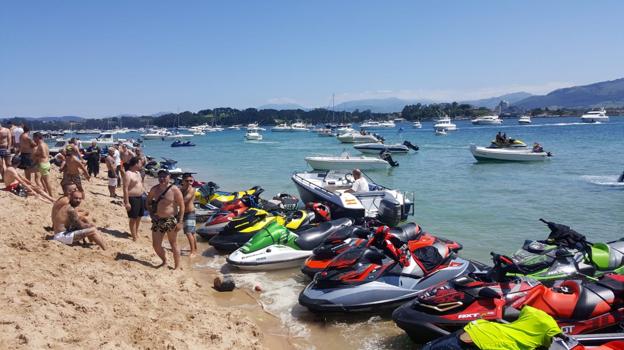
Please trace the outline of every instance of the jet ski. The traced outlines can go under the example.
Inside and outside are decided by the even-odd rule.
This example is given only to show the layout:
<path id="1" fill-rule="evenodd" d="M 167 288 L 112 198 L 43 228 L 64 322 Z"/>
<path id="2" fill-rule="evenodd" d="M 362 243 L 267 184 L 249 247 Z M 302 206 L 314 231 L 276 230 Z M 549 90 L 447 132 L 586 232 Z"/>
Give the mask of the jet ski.
<path id="1" fill-rule="evenodd" d="M 222 231 L 210 239 L 209 244 L 219 251 L 226 253 L 230 253 L 241 247 L 257 233 L 262 230 L 272 230 L 278 227 L 269 227 L 273 225 L 283 226 L 291 230 L 295 230 L 307 228 L 315 220 L 315 216 L 314 212 L 303 210 L 299 210 L 280 215 L 279 213 L 273 214 L 261 209 L 255 208 L 250 208 L 240 216 L 233 219 L 226 225 Z"/>
<path id="2" fill-rule="evenodd" d="M 371 233 L 371 228 L 369 228 L 370 223 L 364 223 L 365 226 L 352 226 L 343 228 L 326 237 L 322 244 L 315 248 L 312 255 L 305 262 L 302 268 L 302 272 L 312 278 L 316 273 L 325 269 L 337 255 L 355 246 L 362 246 L 368 244 Z M 390 233 L 403 242 L 406 243 L 412 240 L 416 240 L 423 230 L 416 223 L 408 223 L 397 227 L 390 228 Z"/>
<path id="3" fill-rule="evenodd" d="M 351 226 L 352 222 L 349 218 L 342 218 L 322 223 L 317 226 L 295 233 L 282 226 L 278 226 L 273 229 L 262 230 L 257 233 L 246 243 L 240 248 L 228 256 L 227 261 L 230 265 L 246 270 L 273 270 L 300 266 L 303 261 L 312 254 L 312 250 L 324 241 L 326 237 L 343 228 Z"/>
<path id="4" fill-rule="evenodd" d="M 244 196 L 245 195 L 258 195 L 264 191 L 260 186 L 254 186 L 245 191 L 231 192 L 216 191 L 220 188 L 215 182 L 209 182 L 198 188 L 195 194 L 195 202 L 196 202 L 202 205 L 210 204 L 219 208 L 225 203 L 231 202 Z"/>
<path id="5" fill-rule="evenodd" d="M 546 240 L 527 240 L 521 249 L 514 253 L 511 258 L 520 269 L 519 271 L 509 271 L 510 274 L 525 275 L 549 284 L 558 279 L 590 276 L 597 277 L 607 273 L 615 273 L 624 274 L 624 239 L 605 243 L 591 243 L 586 240 L 585 236 L 572 229 L 568 226 L 540 219 L 544 223 L 548 225 L 551 232 Z"/>
<path id="6" fill-rule="evenodd" d="M 624 315 L 624 276 L 613 274 L 605 275 L 598 281 L 584 284 L 577 280 L 564 280 L 554 287 L 548 287 L 535 280 L 525 277 L 507 276 L 506 270 L 518 268 L 511 258 L 492 253 L 495 266 L 487 272 L 479 271 L 444 282 L 425 291 L 414 300 L 396 309 L 392 316 L 397 325 L 404 330 L 416 343 L 423 343 L 436 337 L 446 335 L 477 319 L 514 321 L 518 316 L 518 310 L 527 305 L 540 309 L 555 318 L 563 331 L 569 334 L 589 333 L 617 326 Z"/>
<path id="7" fill-rule="evenodd" d="M 233 219 L 240 216 L 251 207 L 257 207 L 258 198 L 256 196 L 262 192 L 257 192 L 253 195 L 246 195 L 241 198 L 228 203 L 224 203 L 222 207 L 197 228 L 197 233 L 203 238 L 209 240 L 225 228 L 226 225 Z"/>
<path id="8" fill-rule="evenodd" d="M 171 145 L 171 147 L 192 147 L 197 146 L 193 143 L 190 142 L 192 141 L 187 141 L 183 142 L 179 140 L 175 140 Z"/>
<path id="9" fill-rule="evenodd" d="M 381 226 L 366 245 L 352 247 L 335 257 L 325 270 L 316 274 L 313 280 L 299 295 L 299 303 L 314 312 L 377 312 L 400 305 L 414 298 L 422 290 L 476 270 L 477 266 L 472 262 L 456 257 L 457 251 L 461 249 L 460 244 L 424 233 L 418 234 L 418 239 L 410 241 L 406 244 L 391 236 L 387 227 Z"/>
<path id="10" fill-rule="evenodd" d="M 624 171 L 618 178 L 617 182 L 624 182 Z"/>

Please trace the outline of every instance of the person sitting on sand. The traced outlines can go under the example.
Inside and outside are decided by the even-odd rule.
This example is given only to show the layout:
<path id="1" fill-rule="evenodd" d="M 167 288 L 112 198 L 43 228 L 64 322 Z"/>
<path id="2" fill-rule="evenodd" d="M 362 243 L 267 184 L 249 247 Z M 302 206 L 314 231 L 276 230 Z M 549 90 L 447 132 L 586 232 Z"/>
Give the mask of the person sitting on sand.
<path id="1" fill-rule="evenodd" d="M 51 217 L 53 222 L 57 212 L 63 207 L 69 203 L 70 196 L 73 192 L 77 191 L 77 187 L 76 185 L 72 183 L 73 184 L 67 184 L 69 185 L 63 187 L 63 195 L 56 200 L 53 204 Z"/>
<path id="2" fill-rule="evenodd" d="M 192 174 L 186 172 L 182 177 L 182 185 L 180 189 L 183 195 L 185 208 L 183 230 L 189 242 L 190 250 L 189 257 L 194 257 L 197 252 L 197 245 L 195 236 L 196 228 L 196 216 L 194 202 L 196 189 L 192 185 L 194 181 Z"/>
<path id="3" fill-rule="evenodd" d="M 67 154 L 64 167 L 61 169 L 63 173 L 63 177 L 61 183 L 62 186 L 66 186 L 70 183 L 74 183 L 77 187 L 80 192 L 83 192 L 83 198 L 84 196 L 84 189 L 81 182 L 81 178 L 80 173 L 82 172 L 86 179 L 90 181 L 90 177 L 86 168 L 80 159 L 78 155 L 78 150 L 76 146 L 68 146 L 66 149 Z"/>
<path id="4" fill-rule="evenodd" d="M 166 234 L 174 257 L 174 269 L 179 269 L 180 253 L 177 243 L 177 232 L 182 230 L 185 208 L 183 195 L 177 186 L 170 184 L 170 173 L 166 170 L 162 169 L 158 171 L 158 184 L 152 187 L 148 195 L 147 203 L 150 214 L 152 218 L 152 239 L 153 247 L 157 255 L 161 258 L 162 262 L 161 266 L 166 265 L 166 255 L 162 245 L 163 238 Z"/>
<path id="5" fill-rule="evenodd" d="M 89 212 L 76 209 L 81 203 L 84 197 L 82 192 L 78 191 L 74 191 L 69 196 L 69 202 L 59 208 L 52 217 L 53 225 L 54 239 L 62 243 L 69 245 L 86 238 L 90 241 L 95 243 L 103 249 L 101 250 L 106 250 L 106 245 L 94 226 L 87 217 Z"/>
<path id="6" fill-rule="evenodd" d="M 5 186 L 6 186 L 4 190 L 19 195 L 25 194 L 37 197 L 47 202 L 52 203 L 54 200 L 48 193 L 18 173 L 16 166 L 20 164 L 20 158 L 14 157 L 10 166 L 5 169 L 4 178 Z"/>
<path id="7" fill-rule="evenodd" d="M 144 190 L 143 182 L 139 171 L 141 163 L 139 157 L 131 157 L 126 164 L 128 169 L 124 171 L 123 180 L 123 191 L 124 205 L 128 215 L 130 231 L 133 241 L 138 241 L 138 230 L 141 219 L 145 210 L 144 199 L 143 195 L 145 191 Z"/>

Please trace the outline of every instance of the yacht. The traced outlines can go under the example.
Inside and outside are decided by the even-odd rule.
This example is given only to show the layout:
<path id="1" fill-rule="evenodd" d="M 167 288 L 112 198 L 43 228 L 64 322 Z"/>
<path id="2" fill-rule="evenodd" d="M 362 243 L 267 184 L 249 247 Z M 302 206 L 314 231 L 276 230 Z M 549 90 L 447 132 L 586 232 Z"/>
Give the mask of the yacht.
<path id="1" fill-rule="evenodd" d="M 451 120 L 448 116 L 445 116 L 437 120 L 433 127 L 436 131 L 440 130 L 449 131 L 456 131 L 457 127 Z"/>
<path id="2" fill-rule="evenodd" d="M 486 116 L 481 116 L 476 118 L 471 121 L 473 125 L 498 125 L 502 124 L 502 119 L 500 119 L 498 115 L 484 115 Z"/>
<path id="3" fill-rule="evenodd" d="M 390 189 L 376 183 L 365 174 L 361 174 L 368 180 L 370 192 L 347 193 L 352 186 L 354 180 L 349 170 L 334 170 L 332 171 L 323 171 L 301 172 L 293 174 L 291 178 L 295 184 L 303 202 L 320 202 L 327 203 L 331 209 L 332 219 L 347 217 L 356 219 L 365 217 L 376 218 L 387 225 L 395 226 L 400 222 L 406 220 L 414 211 L 413 202 L 413 194 L 410 200 L 408 194 L 395 190 Z"/>
<path id="4" fill-rule="evenodd" d="M 300 122 L 296 122 L 291 125 L 291 130 L 296 132 L 299 131 L 309 131 L 309 129 L 306 124 Z"/>
<path id="5" fill-rule="evenodd" d="M 283 124 L 279 124 L 272 128 L 271 129 L 272 132 L 288 132 L 292 131 L 292 127 L 285 123 L 281 123 Z"/>
<path id="6" fill-rule="evenodd" d="M 338 140 L 343 143 L 377 143 L 382 141 L 379 138 L 370 133 L 360 132 L 353 130 L 339 135 L 337 137 Z"/>
<path id="7" fill-rule="evenodd" d="M 606 114 L 606 112 L 604 108 L 599 109 L 601 110 L 595 110 L 589 111 L 581 116 L 581 118 L 582 122 L 587 123 L 608 122 L 609 118 Z"/>
<path id="8" fill-rule="evenodd" d="M 365 121 L 360 127 L 360 128 L 365 129 L 371 129 L 388 128 L 392 128 L 396 127 L 395 123 L 392 121 L 381 121 L 381 122 L 369 120 L 370 121 Z"/>
<path id="9" fill-rule="evenodd" d="M 251 123 L 247 125 L 247 129 L 248 131 L 252 130 L 257 131 L 264 131 L 267 129 L 260 127 L 258 123 Z"/>
<path id="10" fill-rule="evenodd" d="M 518 119 L 518 123 L 524 125 L 533 123 L 532 122 L 531 117 L 528 115 L 523 115 Z"/>
<path id="11" fill-rule="evenodd" d="M 339 156 L 309 156 L 304 158 L 307 163 L 315 170 L 342 170 L 340 169 L 349 170 L 355 169 L 366 170 L 380 170 L 387 169 L 392 165 L 387 161 L 376 157 L 360 156 L 352 156 L 348 154 L 344 154 Z"/>
<path id="12" fill-rule="evenodd" d="M 413 122 L 413 127 L 416 128 L 422 128 L 422 126 L 421 122 L 417 120 L 418 121 Z"/>
<path id="13" fill-rule="evenodd" d="M 103 133 L 101 134 L 100 134 L 95 138 L 84 143 L 85 145 L 90 144 L 91 144 L 91 142 L 95 141 L 97 145 L 103 148 L 112 146 L 112 145 L 120 143 L 120 142 L 125 144 L 131 147 L 133 147 L 132 143 L 127 141 L 126 139 L 119 139 L 114 136 L 116 134 L 110 133 Z"/>
<path id="14" fill-rule="evenodd" d="M 172 134 L 171 133 L 165 129 L 161 129 L 157 130 L 151 130 L 151 131 L 144 134 L 141 134 L 141 137 L 146 140 L 148 140 L 161 139 Z"/>
<path id="15" fill-rule="evenodd" d="M 249 129 L 247 133 L 245 135 L 245 139 L 251 141 L 260 141 L 264 138 L 263 137 L 258 131 L 253 129 Z"/>

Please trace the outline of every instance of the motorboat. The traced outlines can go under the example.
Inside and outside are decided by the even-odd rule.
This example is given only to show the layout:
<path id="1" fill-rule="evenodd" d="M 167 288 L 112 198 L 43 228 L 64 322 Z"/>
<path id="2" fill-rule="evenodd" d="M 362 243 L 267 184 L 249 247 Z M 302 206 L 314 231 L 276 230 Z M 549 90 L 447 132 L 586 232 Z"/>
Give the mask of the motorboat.
<path id="1" fill-rule="evenodd" d="M 237 124 L 235 125 L 233 125 L 226 128 L 229 130 L 240 130 L 241 126 L 242 125 Z"/>
<path id="2" fill-rule="evenodd" d="M 254 130 L 249 130 L 245 135 L 245 139 L 251 141 L 259 141 L 263 139 L 263 135 L 258 132 Z"/>
<path id="3" fill-rule="evenodd" d="M 287 124 L 286 123 L 282 123 L 277 125 L 272 128 L 271 129 L 272 132 L 289 132 L 293 131 L 291 127 Z"/>
<path id="4" fill-rule="evenodd" d="M 247 125 L 246 129 L 249 131 L 264 131 L 267 129 L 260 127 L 258 123 L 251 123 Z"/>
<path id="5" fill-rule="evenodd" d="M 352 156 L 348 154 L 344 154 L 339 156 L 310 156 L 303 159 L 315 170 L 338 170 L 343 169 L 350 170 L 354 169 L 369 170 L 374 170 L 387 169 L 392 165 L 386 160 L 375 157 L 359 156 Z"/>
<path id="6" fill-rule="evenodd" d="M 438 136 L 446 136 L 447 134 L 446 129 L 436 129 L 435 131 L 435 135 Z"/>
<path id="7" fill-rule="evenodd" d="M 551 156 L 551 152 L 537 151 L 524 147 L 511 147 L 503 148 L 481 147 L 472 144 L 469 149 L 477 161 L 516 161 L 520 162 L 543 161 L 547 159 Z"/>
<path id="8" fill-rule="evenodd" d="M 392 121 L 376 121 L 368 120 L 370 121 L 366 121 L 360 125 L 361 130 L 362 129 L 375 129 L 388 128 L 392 128 L 396 127 L 395 123 Z"/>
<path id="9" fill-rule="evenodd" d="M 532 123 L 531 117 L 528 115 L 522 115 L 518 120 L 518 124 L 527 125 Z"/>
<path id="10" fill-rule="evenodd" d="M 53 145 L 49 147 L 49 155 L 54 156 L 69 145 L 69 140 L 60 138 L 56 139 L 54 144 Z"/>
<path id="11" fill-rule="evenodd" d="M 333 219 L 347 217 L 355 219 L 365 217 L 376 218 L 390 226 L 395 226 L 400 222 L 406 220 L 409 215 L 413 215 L 413 194 L 408 198 L 410 194 L 387 188 L 375 182 L 363 172 L 362 176 L 366 177 L 369 184 L 369 192 L 360 192 L 350 193 L 346 191 L 351 189 L 354 179 L 350 171 L 346 170 L 334 170 L 330 171 L 295 172 L 291 178 L 297 188 L 301 199 L 304 203 L 313 202 L 324 203 L 330 207 Z"/>
<path id="12" fill-rule="evenodd" d="M 433 127 L 435 131 L 436 130 L 440 130 L 442 129 L 446 131 L 456 131 L 457 127 L 451 120 L 448 116 L 445 116 L 437 120 Z"/>
<path id="13" fill-rule="evenodd" d="M 608 122 L 609 118 L 606 114 L 606 112 L 604 108 L 599 109 L 601 110 L 595 110 L 589 111 L 581 116 L 581 118 L 582 122 L 587 123 Z"/>
<path id="14" fill-rule="evenodd" d="M 187 140 L 193 137 L 195 135 L 191 134 L 185 134 L 177 132 L 173 133 L 170 133 L 167 135 L 163 137 L 163 139 L 170 140 L 172 139 L 177 140 Z"/>
<path id="15" fill-rule="evenodd" d="M 326 137 L 332 137 L 336 136 L 334 132 L 333 132 L 331 128 L 325 128 L 317 131 L 317 135 L 319 136 Z"/>
<path id="16" fill-rule="evenodd" d="M 422 128 L 422 126 L 421 122 L 417 120 L 418 121 L 413 122 L 413 128 Z"/>
<path id="17" fill-rule="evenodd" d="M 473 125 L 498 125 L 502 124 L 502 119 L 500 119 L 498 115 L 487 115 L 483 116 L 480 116 L 472 120 L 471 121 Z"/>
<path id="18" fill-rule="evenodd" d="M 408 141 L 404 141 L 403 143 L 399 144 L 390 144 L 390 145 L 379 143 L 373 143 L 359 144 L 354 146 L 354 148 L 362 153 L 367 154 L 379 154 L 382 152 L 389 152 L 393 154 L 407 154 L 410 150 L 418 151 L 418 146 L 414 145 Z"/>
<path id="19" fill-rule="evenodd" d="M 143 134 L 141 134 L 141 137 L 145 140 L 154 140 L 158 139 L 158 140 L 162 139 L 167 136 L 170 136 L 172 133 L 166 130 L 157 130 Z"/>
<path id="20" fill-rule="evenodd" d="M 353 130 L 339 135 L 338 134 L 337 138 L 340 142 L 345 143 L 374 143 L 381 142 L 380 138 L 373 134 L 365 132 L 358 132 Z"/>
<path id="21" fill-rule="evenodd" d="M 299 122 L 298 122 L 291 124 L 291 131 L 296 132 L 310 131 L 307 125 L 303 123 Z"/>
<path id="22" fill-rule="evenodd" d="M 103 148 L 112 146 L 121 142 L 122 143 L 126 144 L 128 146 L 133 147 L 133 144 L 125 139 L 121 139 L 117 138 L 114 137 L 114 134 L 106 133 L 101 133 L 103 134 L 99 134 L 96 138 L 87 141 L 89 145 L 90 144 L 95 141 L 97 145 Z"/>

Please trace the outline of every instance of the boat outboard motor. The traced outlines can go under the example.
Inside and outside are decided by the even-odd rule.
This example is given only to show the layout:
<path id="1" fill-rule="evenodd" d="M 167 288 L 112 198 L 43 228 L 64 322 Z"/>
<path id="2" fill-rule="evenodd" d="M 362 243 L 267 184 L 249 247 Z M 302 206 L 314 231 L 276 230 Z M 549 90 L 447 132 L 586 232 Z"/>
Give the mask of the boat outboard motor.
<path id="1" fill-rule="evenodd" d="M 391 156 L 390 152 L 389 152 L 385 150 L 380 152 L 379 157 L 383 160 L 389 163 L 392 167 L 396 167 L 399 166 L 399 163 L 393 160 Z"/>
<path id="2" fill-rule="evenodd" d="M 619 177 L 617 181 L 618 182 L 624 182 L 624 171 Z"/>
<path id="3" fill-rule="evenodd" d="M 409 148 L 415 151 L 418 151 L 419 149 L 420 148 L 416 145 L 415 145 L 408 141 L 404 141 L 403 144 L 404 145 Z"/>

